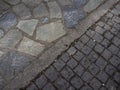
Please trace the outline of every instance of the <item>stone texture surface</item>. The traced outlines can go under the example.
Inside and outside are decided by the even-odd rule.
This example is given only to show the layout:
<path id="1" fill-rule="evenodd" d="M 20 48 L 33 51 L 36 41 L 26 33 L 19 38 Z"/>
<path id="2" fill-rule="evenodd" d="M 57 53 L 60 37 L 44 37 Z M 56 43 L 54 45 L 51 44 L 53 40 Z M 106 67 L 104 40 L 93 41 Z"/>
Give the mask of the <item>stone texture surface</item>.
<path id="1" fill-rule="evenodd" d="M 58 4 L 56 4 L 58 3 L 54 1 L 52 2 L 48 2 L 48 6 L 50 11 L 50 16 L 51 20 L 53 18 L 62 18 L 62 13 L 60 8 Z"/>
<path id="2" fill-rule="evenodd" d="M 32 20 L 22 20 L 18 23 L 17 27 L 21 30 L 29 35 L 31 35 L 32 37 L 34 30 L 35 32 L 36 25 L 37 27 L 38 20 L 34 19 L 30 19 Z"/>
<path id="3" fill-rule="evenodd" d="M 89 0 L 89 1 L 84 7 L 84 11 L 86 12 L 90 12 L 98 7 L 104 0 Z"/>
<path id="4" fill-rule="evenodd" d="M 0 29 L 0 37 L 1 39 L 4 35 L 4 33 L 3 29 Z"/>
<path id="5" fill-rule="evenodd" d="M 7 30 L 9 29 L 17 23 L 16 15 L 12 13 L 8 13 L 4 14 L 1 18 L 0 16 L 0 27 L 4 29 L 5 31 L 9 31 Z"/>
<path id="6" fill-rule="evenodd" d="M 37 29 L 37 33 L 36 36 L 37 34 L 36 39 L 49 42 L 52 42 L 66 34 L 66 30 L 65 32 L 63 28 L 64 27 L 62 23 L 60 22 L 62 21 L 55 21 L 57 22 L 53 22 L 49 24 L 47 24 L 43 26 L 38 27 Z"/>
<path id="7" fill-rule="evenodd" d="M 72 2 L 69 0 L 58 0 L 60 4 L 64 6 L 65 5 L 72 5 Z"/>
<path id="8" fill-rule="evenodd" d="M 12 5 L 15 5 L 19 3 L 21 1 L 19 0 L 4 0 L 7 2 Z"/>
<path id="9" fill-rule="evenodd" d="M 15 30 L 11 30 L 1 39 L 0 40 L 0 47 L 7 48 L 14 48 L 17 43 L 22 39 L 22 33 L 17 29 L 13 29 Z"/>
<path id="10" fill-rule="evenodd" d="M 24 37 L 20 44 L 18 48 L 18 51 L 20 51 L 31 55 L 36 56 L 41 53 L 44 49 L 44 45 L 43 45 L 32 40 L 28 38 Z"/>
<path id="11" fill-rule="evenodd" d="M 19 4 L 15 6 L 14 5 L 13 10 L 19 17 L 23 19 L 27 19 L 31 17 L 31 13 L 29 9 L 30 8 L 28 8 L 23 4 Z"/>
<path id="12" fill-rule="evenodd" d="M 49 14 L 46 6 L 44 6 L 46 5 L 42 3 L 39 5 L 35 8 L 34 7 L 33 14 L 35 18 L 39 18 L 44 17 L 49 15 L 47 14 Z"/>
<path id="13" fill-rule="evenodd" d="M 83 19 L 84 17 L 85 16 L 83 11 L 79 10 L 73 6 L 64 6 L 63 9 L 63 14 L 64 22 L 67 27 L 72 27 L 76 25 L 77 23 L 78 25 L 79 20 Z"/>
<path id="14" fill-rule="evenodd" d="M 113 32 L 112 30 L 116 31 L 115 32 L 119 31 L 120 27 L 118 27 L 114 29 L 111 30 L 109 27 L 103 28 L 103 23 L 107 25 L 108 20 L 103 21 L 103 18 L 107 18 L 104 16 L 96 23 L 92 25 L 94 26 L 89 27 L 84 34 L 72 43 L 67 50 L 66 50 L 56 58 L 54 62 L 46 68 L 43 72 L 39 73 L 38 78 L 35 78 L 32 80 L 33 82 L 34 83 L 39 80 L 39 81 L 39 82 L 37 89 L 44 90 L 46 89 L 46 85 L 48 88 L 48 82 L 50 85 L 49 87 L 55 88 L 57 90 L 113 90 L 111 89 L 119 90 L 120 86 L 120 81 L 119 79 L 120 75 L 119 70 L 120 72 L 120 58 L 119 53 L 120 55 L 120 50 L 119 43 L 118 43 L 120 39 L 118 33 L 112 33 Z M 44 85 L 42 84 L 43 80 L 40 80 L 38 79 L 42 76 L 42 77 L 46 77 L 48 80 L 47 82 L 46 79 Z M 112 34 L 108 34 L 107 37 L 104 35 L 106 32 L 108 32 Z M 112 24 L 111 27 L 114 27 L 115 24 Z M 30 87 L 28 84 L 27 88 Z M 113 37 L 110 39 L 111 35 Z M 108 18 L 111 19 L 112 17 Z M 101 24 L 99 23 L 104 22 Z"/>

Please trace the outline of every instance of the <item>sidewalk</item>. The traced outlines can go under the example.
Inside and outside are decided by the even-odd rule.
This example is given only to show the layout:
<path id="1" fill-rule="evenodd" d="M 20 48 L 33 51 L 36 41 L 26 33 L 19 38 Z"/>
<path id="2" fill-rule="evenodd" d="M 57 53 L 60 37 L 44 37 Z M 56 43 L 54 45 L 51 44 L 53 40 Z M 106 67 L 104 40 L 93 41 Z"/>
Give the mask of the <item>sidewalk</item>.
<path id="1" fill-rule="evenodd" d="M 36 90 L 51 90 L 57 89 L 64 90 L 70 90 L 75 89 L 86 90 L 87 88 L 91 90 L 94 89 L 94 90 L 110 89 L 115 88 L 119 90 L 119 86 L 120 82 L 118 77 L 120 76 L 119 70 L 120 64 L 120 48 L 120 39 L 119 35 L 120 23 L 120 4 L 119 0 L 34 0 L 36 1 L 28 0 L 1 0 L 0 3 L 0 90 L 17 90 L 21 89 Z"/>

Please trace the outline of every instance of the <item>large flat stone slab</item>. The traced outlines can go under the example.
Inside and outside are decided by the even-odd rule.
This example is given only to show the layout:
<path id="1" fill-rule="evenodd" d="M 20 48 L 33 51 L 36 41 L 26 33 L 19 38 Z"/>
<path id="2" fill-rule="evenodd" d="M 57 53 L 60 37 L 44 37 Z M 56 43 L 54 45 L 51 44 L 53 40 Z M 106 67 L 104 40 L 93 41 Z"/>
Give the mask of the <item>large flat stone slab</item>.
<path id="1" fill-rule="evenodd" d="M 53 2 L 48 2 L 48 6 L 50 11 L 50 17 L 51 19 L 56 18 L 62 18 L 62 15 L 61 10 L 59 6 L 56 1 L 51 1 Z"/>
<path id="2" fill-rule="evenodd" d="M 22 52 L 35 56 L 39 55 L 44 49 L 45 48 L 44 45 L 41 44 L 30 39 L 26 37 L 25 36 L 20 44 L 19 48 L 18 46 L 18 51 Z"/>
<path id="3" fill-rule="evenodd" d="M 30 64 L 30 63 L 34 58 L 28 55 L 25 55 L 19 52 L 15 51 L 11 51 L 7 52 L 1 59 L 0 57 L 0 72 L 1 76 L 5 76 L 3 77 L 8 81 L 9 81 L 19 73 L 24 70 L 24 68 Z"/>
<path id="4" fill-rule="evenodd" d="M 36 39 L 48 42 L 52 42 L 66 34 L 66 31 L 62 28 L 64 27 L 61 21 L 59 20 L 60 21 L 53 22 L 49 24 L 44 25 L 37 28 Z"/>
<path id="5" fill-rule="evenodd" d="M 4 0 L 0 0 L 0 13 L 1 13 L 8 9 L 10 6 L 4 2 L 2 1 Z"/>
<path id="6" fill-rule="evenodd" d="M 30 11 L 29 8 L 25 7 L 27 6 L 23 4 L 19 4 L 15 6 L 13 6 L 13 10 L 16 14 L 17 15 L 22 19 L 27 19 L 31 17 L 32 16 Z"/>
<path id="7" fill-rule="evenodd" d="M 35 8 L 34 7 L 33 14 L 35 18 L 39 18 L 44 17 L 49 15 L 47 8 L 45 5 L 45 4 L 42 3 L 39 5 Z"/>
<path id="8" fill-rule="evenodd" d="M 98 7 L 104 0 L 89 0 L 89 1 L 84 7 L 84 11 L 86 12 L 90 12 Z"/>
<path id="9" fill-rule="evenodd" d="M 22 39 L 22 33 L 17 29 L 13 29 L 15 30 L 11 30 L 1 39 L 0 40 L 0 47 L 7 48 L 14 48 L 17 43 Z"/>
<path id="10" fill-rule="evenodd" d="M 23 20 L 18 23 L 17 27 L 23 31 L 24 32 L 32 36 L 35 29 L 37 25 L 38 21 L 39 20 L 33 19 L 29 20 Z"/>
<path id="11" fill-rule="evenodd" d="M 74 27 L 79 21 L 85 17 L 85 15 L 83 11 L 76 8 L 76 7 L 69 5 L 68 6 L 64 6 L 63 9 L 63 14 L 64 22 L 67 28 L 68 27 Z"/>
<path id="12" fill-rule="evenodd" d="M 9 31 L 7 30 L 9 29 L 17 23 L 16 15 L 12 13 L 8 13 L 4 14 L 1 18 L 0 16 L 0 27 L 4 29 L 5 31 Z"/>

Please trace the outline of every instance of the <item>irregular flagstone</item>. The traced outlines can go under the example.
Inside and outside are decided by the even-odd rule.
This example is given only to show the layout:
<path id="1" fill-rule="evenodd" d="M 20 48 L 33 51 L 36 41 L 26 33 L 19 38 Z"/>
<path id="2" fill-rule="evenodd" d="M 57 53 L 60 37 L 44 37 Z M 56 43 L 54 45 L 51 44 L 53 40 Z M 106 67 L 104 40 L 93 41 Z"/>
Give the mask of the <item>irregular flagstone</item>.
<path id="1" fill-rule="evenodd" d="M 59 20 L 60 21 L 53 22 L 49 24 L 44 25 L 37 28 L 36 39 L 48 42 L 50 42 L 54 41 L 59 38 L 66 34 L 66 31 L 62 28 L 64 27 L 61 21 Z"/>
<path id="2" fill-rule="evenodd" d="M 63 16 L 66 27 L 72 27 L 77 24 L 79 20 L 83 19 L 85 16 L 84 12 L 83 11 L 78 9 L 73 6 L 64 6 L 63 9 Z"/>
<path id="3" fill-rule="evenodd" d="M 23 19 L 27 19 L 31 17 L 31 13 L 29 9 L 30 8 L 28 8 L 23 4 L 19 4 L 15 6 L 13 6 L 13 10 L 19 17 Z"/>
<path id="4" fill-rule="evenodd" d="M 75 5 L 76 7 L 80 8 L 84 5 L 86 5 L 84 4 L 88 1 L 86 0 L 72 0 L 72 1 Z"/>
<path id="5" fill-rule="evenodd" d="M 86 12 L 90 12 L 98 7 L 104 0 L 89 0 L 89 1 L 84 7 L 84 11 Z"/>
<path id="6" fill-rule="evenodd" d="M 10 51 L 6 53 L 0 60 L 0 72 L 1 76 L 5 76 L 3 77 L 8 81 L 9 81 L 19 73 L 24 70 L 25 67 L 29 65 L 34 58 L 28 55 L 25 55 L 19 52 L 15 51 Z"/>
<path id="7" fill-rule="evenodd" d="M 64 6 L 65 5 L 72 5 L 72 2 L 69 0 L 57 0 L 61 3 L 60 4 Z"/>
<path id="8" fill-rule="evenodd" d="M 0 30 L 0 37 L 1 39 L 4 35 L 4 32 L 1 28 Z"/>
<path id="9" fill-rule="evenodd" d="M 21 1 L 19 0 L 5 0 L 6 2 L 12 5 L 15 5 L 19 3 Z"/>
<path id="10" fill-rule="evenodd" d="M 2 89 L 5 85 L 5 81 L 1 75 L 0 78 L 0 90 L 2 90 Z"/>
<path id="11" fill-rule="evenodd" d="M 30 38 L 24 37 L 18 48 L 18 51 L 26 53 L 31 55 L 36 56 L 42 52 L 44 50 L 45 46 L 41 44 L 29 39 Z"/>
<path id="12" fill-rule="evenodd" d="M 40 4 L 42 0 L 22 0 L 22 2 L 31 7 L 32 7 L 36 6 Z"/>
<path id="13" fill-rule="evenodd" d="M 33 19 L 29 20 L 22 20 L 18 23 L 17 27 L 26 33 L 32 36 L 35 29 L 37 25 L 38 21 L 39 20 Z"/>
<path id="14" fill-rule="evenodd" d="M 33 11 L 33 14 L 35 18 L 39 18 L 43 17 L 48 16 L 48 11 L 46 7 L 42 2 L 40 5 L 36 7 Z"/>
<path id="15" fill-rule="evenodd" d="M 15 14 L 11 13 L 7 13 L 5 14 L 1 17 L 0 18 L 0 27 L 4 29 L 5 31 L 9 31 L 7 30 L 9 29 L 13 26 L 16 25 L 17 21 Z"/>
<path id="16" fill-rule="evenodd" d="M 51 1 L 53 2 L 48 2 L 48 6 L 50 11 L 50 17 L 51 19 L 56 18 L 62 18 L 62 15 L 61 10 L 59 6 L 56 2 L 57 1 Z"/>
<path id="17" fill-rule="evenodd" d="M 3 0 L 0 0 L 0 13 L 4 12 L 6 10 L 10 7 L 9 5 L 3 2 Z"/>
<path id="18" fill-rule="evenodd" d="M 7 48 L 11 48 L 15 47 L 15 46 L 22 38 L 22 33 L 17 29 L 13 29 L 15 30 L 11 30 L 1 39 L 0 40 L 0 47 Z"/>

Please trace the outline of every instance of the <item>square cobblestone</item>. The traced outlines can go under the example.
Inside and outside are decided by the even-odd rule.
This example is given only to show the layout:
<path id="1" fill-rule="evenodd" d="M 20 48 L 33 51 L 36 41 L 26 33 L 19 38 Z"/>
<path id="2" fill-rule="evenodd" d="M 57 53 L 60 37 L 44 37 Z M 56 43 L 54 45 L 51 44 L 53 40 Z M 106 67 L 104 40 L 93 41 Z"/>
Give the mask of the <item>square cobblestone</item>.
<path id="1" fill-rule="evenodd" d="M 109 60 L 112 55 L 112 53 L 108 50 L 106 48 L 102 54 L 103 57 L 107 60 Z"/>
<path id="2" fill-rule="evenodd" d="M 96 32 L 90 29 L 86 32 L 87 35 L 92 38 L 95 34 Z"/>
<path id="3" fill-rule="evenodd" d="M 107 63 L 101 56 L 96 62 L 96 65 L 99 66 L 101 70 L 104 69 Z"/>
<path id="4" fill-rule="evenodd" d="M 107 67 L 105 69 L 106 73 L 107 73 L 112 76 L 116 70 L 112 65 L 107 65 Z"/>
<path id="5" fill-rule="evenodd" d="M 88 55 L 91 51 L 92 49 L 87 46 L 84 46 L 81 51 L 85 54 Z"/>
<path id="6" fill-rule="evenodd" d="M 42 90 L 56 90 L 54 86 L 50 83 L 49 83 L 46 85 L 45 86 Z"/>
<path id="7" fill-rule="evenodd" d="M 87 46 L 90 46 L 88 47 L 93 48 L 94 47 L 96 43 L 91 39 L 90 39 L 87 44 Z"/>
<path id="8" fill-rule="evenodd" d="M 81 65 L 78 65 L 74 70 L 74 71 L 77 75 L 81 76 L 85 70 Z"/>
<path id="9" fill-rule="evenodd" d="M 63 53 L 61 57 L 60 56 L 61 60 L 64 60 L 62 61 L 67 62 L 70 58 L 68 54 L 69 53 Z"/>
<path id="10" fill-rule="evenodd" d="M 111 40 L 113 38 L 113 34 L 109 33 L 111 32 L 107 32 L 104 34 L 105 38 L 108 38 L 106 39 Z"/>
<path id="11" fill-rule="evenodd" d="M 86 69 L 89 65 L 90 66 L 91 63 L 89 59 L 85 57 L 81 60 L 80 64 L 81 63 Z"/>
<path id="12" fill-rule="evenodd" d="M 98 44 L 97 43 L 94 49 L 96 52 L 101 53 L 103 52 L 104 48 L 102 45 Z"/>
<path id="13" fill-rule="evenodd" d="M 75 47 L 79 50 L 81 50 L 83 48 L 84 44 L 80 41 L 78 41 L 77 43 L 76 41 Z"/>
<path id="14" fill-rule="evenodd" d="M 74 74 L 72 70 L 68 67 L 65 67 L 61 72 L 62 75 L 65 79 L 70 80 L 71 78 Z"/>
<path id="15" fill-rule="evenodd" d="M 96 33 L 93 37 L 93 38 L 96 42 L 100 42 L 104 39 L 103 38 L 99 33 Z"/>
<path id="16" fill-rule="evenodd" d="M 43 75 L 41 75 L 35 82 L 39 89 L 41 89 L 47 82 L 47 80 L 45 76 Z"/>
<path id="17" fill-rule="evenodd" d="M 97 32 L 100 34 L 103 34 L 106 30 L 102 28 L 99 26 L 97 26 L 95 30 Z"/>
<path id="18" fill-rule="evenodd" d="M 119 85 L 120 83 L 120 72 L 116 72 L 114 76 L 114 78 Z"/>
<path id="19" fill-rule="evenodd" d="M 98 90 L 101 86 L 101 85 L 100 81 L 95 78 L 92 80 L 91 79 L 90 86 L 94 88 L 94 90 Z"/>
<path id="20" fill-rule="evenodd" d="M 79 90 L 93 90 L 90 86 L 86 85 L 88 86 L 84 86 Z"/>
<path id="21" fill-rule="evenodd" d="M 99 71 L 100 70 L 99 67 L 94 64 L 91 64 L 89 68 L 88 68 L 90 72 L 94 75 L 96 75 Z"/>
<path id="22" fill-rule="evenodd" d="M 116 68 L 120 63 L 120 58 L 114 55 L 110 60 L 111 64 L 115 66 Z"/>
<path id="23" fill-rule="evenodd" d="M 84 56 L 84 54 L 78 51 L 73 57 L 78 61 L 80 61 Z"/>
<path id="24" fill-rule="evenodd" d="M 57 70 L 57 71 L 61 71 L 61 70 L 65 65 L 65 63 L 60 59 L 58 60 L 53 64 L 54 66 Z"/>
<path id="25" fill-rule="evenodd" d="M 98 55 L 98 54 L 93 51 L 86 57 L 92 62 L 95 62 L 99 56 Z"/>
<path id="26" fill-rule="evenodd" d="M 67 63 L 68 66 L 73 69 L 75 66 L 76 68 L 77 63 L 78 65 L 77 61 L 75 61 L 72 57 Z"/>
<path id="27" fill-rule="evenodd" d="M 38 89 L 35 84 L 31 84 L 26 90 L 38 90 Z"/>
<path id="28" fill-rule="evenodd" d="M 96 24 L 102 27 L 106 24 L 105 23 L 101 21 L 100 21 Z"/>
<path id="29" fill-rule="evenodd" d="M 110 45 L 110 41 L 106 39 L 104 39 L 101 44 L 106 48 Z"/>
<path id="30" fill-rule="evenodd" d="M 58 78 L 58 73 L 53 67 L 52 65 L 51 67 L 46 70 L 45 73 L 45 74 L 49 80 L 50 79 L 52 81 L 56 80 L 57 76 Z"/>
<path id="31" fill-rule="evenodd" d="M 69 83 L 64 79 L 60 77 L 58 78 L 57 79 L 54 83 L 54 84 L 57 88 L 57 90 L 65 90 L 69 87 Z"/>
<path id="32" fill-rule="evenodd" d="M 114 37 L 112 41 L 116 46 L 120 46 L 120 39 L 118 37 Z"/>
<path id="33" fill-rule="evenodd" d="M 85 44 L 89 41 L 89 37 L 87 35 L 83 35 L 80 39 L 83 44 Z"/>
<path id="34" fill-rule="evenodd" d="M 82 80 L 77 76 L 73 77 L 71 80 L 71 84 L 78 90 L 83 84 Z"/>
<path id="35" fill-rule="evenodd" d="M 92 76 L 89 72 L 85 72 L 82 76 L 81 78 L 86 82 L 88 83 L 92 80 L 93 76 L 93 74 Z"/>
<path id="36" fill-rule="evenodd" d="M 108 50 L 112 51 L 111 52 L 111 53 L 116 54 L 118 54 L 119 48 L 118 48 L 114 45 L 113 44 L 109 46 Z"/>

